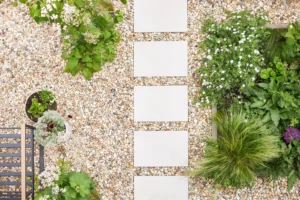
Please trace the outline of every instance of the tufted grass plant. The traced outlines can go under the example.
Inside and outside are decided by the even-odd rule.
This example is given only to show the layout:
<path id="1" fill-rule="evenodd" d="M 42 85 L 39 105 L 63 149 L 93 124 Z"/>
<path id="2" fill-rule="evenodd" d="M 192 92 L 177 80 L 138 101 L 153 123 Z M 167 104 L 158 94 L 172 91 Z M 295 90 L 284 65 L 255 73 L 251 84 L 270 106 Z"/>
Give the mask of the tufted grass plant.
<path id="1" fill-rule="evenodd" d="M 202 176 L 213 179 L 215 183 L 227 186 L 233 186 L 238 188 L 247 186 L 252 184 L 255 177 L 255 169 L 258 167 L 266 167 L 266 162 L 270 161 L 278 157 L 280 150 L 277 145 L 279 138 L 271 134 L 271 130 L 266 127 L 259 119 L 251 118 L 253 119 L 246 119 L 243 111 L 235 108 L 234 108 L 224 113 L 217 113 L 213 118 L 217 125 L 218 135 L 217 140 L 207 140 L 207 144 L 205 152 L 205 158 L 200 166 L 189 173 L 192 176 Z"/>

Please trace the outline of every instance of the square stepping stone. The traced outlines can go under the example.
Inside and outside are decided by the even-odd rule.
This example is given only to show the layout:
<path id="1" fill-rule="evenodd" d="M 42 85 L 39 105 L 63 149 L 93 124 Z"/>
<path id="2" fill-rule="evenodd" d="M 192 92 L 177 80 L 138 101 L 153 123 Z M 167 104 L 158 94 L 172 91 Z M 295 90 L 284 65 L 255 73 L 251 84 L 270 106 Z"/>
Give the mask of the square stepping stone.
<path id="1" fill-rule="evenodd" d="M 188 200 L 188 177 L 180 176 L 135 176 L 134 179 L 134 200 Z"/>
<path id="2" fill-rule="evenodd" d="M 188 70 L 188 46 L 186 41 L 166 41 L 160 42 L 154 41 L 156 42 L 134 42 L 134 77 L 166 76 L 187 76 Z"/>
<path id="3" fill-rule="evenodd" d="M 188 86 L 134 86 L 134 121 L 139 122 L 147 122 L 170 121 L 188 121 Z"/>
<path id="4" fill-rule="evenodd" d="M 158 167 L 180 166 L 188 166 L 188 131 L 134 131 L 134 166 L 139 167 Z"/>
<path id="5" fill-rule="evenodd" d="M 187 0 L 134 0 L 134 31 L 137 32 L 187 32 Z"/>

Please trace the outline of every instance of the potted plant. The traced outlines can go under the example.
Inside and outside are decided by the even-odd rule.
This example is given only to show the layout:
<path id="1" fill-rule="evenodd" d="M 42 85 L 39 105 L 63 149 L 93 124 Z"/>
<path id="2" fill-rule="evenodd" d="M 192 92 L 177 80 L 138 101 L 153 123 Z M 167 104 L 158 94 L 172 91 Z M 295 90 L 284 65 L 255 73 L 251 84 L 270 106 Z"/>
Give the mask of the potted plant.
<path id="1" fill-rule="evenodd" d="M 39 121 L 33 125 L 36 129 L 34 134 L 35 138 L 36 141 L 43 146 L 46 146 L 50 144 L 54 144 L 62 142 L 66 140 L 70 134 L 72 130 L 68 122 L 64 120 L 64 119 L 59 113 L 55 111 L 50 110 L 43 113 L 45 114 L 37 120 Z"/>
<path id="2" fill-rule="evenodd" d="M 41 90 L 43 91 L 36 92 L 31 95 L 27 100 L 25 106 L 25 110 L 26 114 L 31 121 L 37 122 L 39 117 L 41 117 L 45 111 L 50 110 L 57 110 L 57 104 L 55 100 L 55 97 L 51 91 L 45 90 Z"/>

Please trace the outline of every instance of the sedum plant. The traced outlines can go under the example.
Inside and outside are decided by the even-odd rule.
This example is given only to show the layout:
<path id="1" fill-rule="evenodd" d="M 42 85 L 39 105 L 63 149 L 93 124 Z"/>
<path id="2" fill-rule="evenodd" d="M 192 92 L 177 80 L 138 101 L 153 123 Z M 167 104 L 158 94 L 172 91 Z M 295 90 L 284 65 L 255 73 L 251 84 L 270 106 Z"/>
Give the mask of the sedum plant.
<path id="1" fill-rule="evenodd" d="M 26 3 L 28 6 L 30 11 L 30 15 L 37 23 L 46 22 L 56 23 L 60 24 L 61 30 L 63 48 L 62 51 L 62 58 L 68 62 L 64 71 L 70 73 L 74 76 L 79 73 L 82 73 L 87 80 L 90 80 L 94 72 L 101 71 L 103 65 L 107 62 L 113 61 L 115 57 L 116 45 L 120 40 L 120 33 L 115 29 L 115 25 L 123 20 L 123 12 L 118 10 L 114 12 L 113 3 L 109 0 L 36 0 L 27 2 L 27 0 L 20 0 L 21 3 Z M 122 0 L 123 4 L 127 1 Z"/>
<path id="2" fill-rule="evenodd" d="M 215 183 L 221 184 L 227 186 L 242 187 L 252 184 L 255 177 L 255 169 L 258 167 L 265 166 L 265 163 L 279 156 L 280 149 L 279 149 L 277 144 L 279 138 L 271 135 L 271 130 L 266 127 L 259 119 L 251 118 L 246 119 L 244 112 L 233 107 L 231 110 L 225 113 L 217 113 L 213 118 L 217 125 L 218 135 L 217 140 L 208 140 L 205 152 L 205 158 L 201 165 L 190 173 L 190 175 L 195 176 L 203 175 L 207 178 L 212 178 Z"/>
<path id="3" fill-rule="evenodd" d="M 37 191 L 35 198 L 35 200 L 54 200 L 52 199 L 59 200 L 97 200 L 101 199 L 95 188 L 95 183 L 93 179 L 89 177 L 87 173 L 83 172 L 76 172 L 70 170 L 70 162 L 59 160 L 56 167 L 52 166 L 46 168 L 45 171 L 40 174 L 38 178 L 41 184 Z"/>
<path id="4" fill-rule="evenodd" d="M 36 141 L 43 146 L 46 146 L 50 144 L 56 144 L 58 135 L 62 135 L 61 131 L 62 132 L 65 131 L 65 127 L 64 120 L 58 112 L 49 110 L 51 111 L 46 111 L 43 116 L 39 118 L 37 123 L 33 124 L 36 129 L 34 135 Z"/>
<path id="5" fill-rule="evenodd" d="M 265 63 L 263 53 L 264 49 L 263 48 L 264 40 L 268 37 L 269 31 L 263 27 L 267 20 L 265 15 L 259 14 L 256 16 L 250 14 L 250 12 L 244 11 L 245 12 L 233 13 L 227 13 L 226 22 L 218 23 L 211 19 L 207 19 L 202 27 L 202 34 L 204 34 L 205 38 L 200 44 L 200 53 L 205 53 L 200 68 L 196 71 L 199 77 L 199 81 L 202 88 L 201 92 L 195 100 L 203 106 L 217 105 L 220 107 L 225 107 L 230 103 L 239 101 L 240 94 L 239 90 L 248 85 L 253 85 L 260 71 L 265 67 Z"/>

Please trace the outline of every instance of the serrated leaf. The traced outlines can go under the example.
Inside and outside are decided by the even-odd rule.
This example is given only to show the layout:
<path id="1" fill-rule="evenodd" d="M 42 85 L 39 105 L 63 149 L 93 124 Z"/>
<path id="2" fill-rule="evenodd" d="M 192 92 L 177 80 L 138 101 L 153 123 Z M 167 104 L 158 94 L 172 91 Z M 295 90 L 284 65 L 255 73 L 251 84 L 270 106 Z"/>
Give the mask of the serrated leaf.
<path id="1" fill-rule="evenodd" d="M 87 62 L 92 62 L 91 57 L 90 59 L 89 55 L 85 55 L 82 60 L 84 62 L 89 63 Z"/>
<path id="2" fill-rule="evenodd" d="M 273 110 L 270 110 L 270 115 L 273 122 L 276 127 L 278 126 L 280 118 L 280 116 L 279 112 L 280 114 L 279 110 L 275 109 L 271 109 Z"/>
<path id="3" fill-rule="evenodd" d="M 266 83 L 258 83 L 258 86 L 262 88 L 267 89 L 269 88 L 269 85 Z"/>
<path id="4" fill-rule="evenodd" d="M 92 76 L 92 72 L 88 69 L 90 68 L 83 68 L 83 73 L 84 77 L 88 80 L 90 80 Z"/>
<path id="5" fill-rule="evenodd" d="M 287 188 L 289 192 L 290 192 L 290 191 L 293 187 L 297 180 L 297 177 L 294 172 L 291 176 L 289 176 L 288 180 L 288 184 Z"/>
<path id="6" fill-rule="evenodd" d="M 252 108 L 256 108 L 261 107 L 266 103 L 263 101 L 257 101 L 253 103 L 249 106 Z"/>

